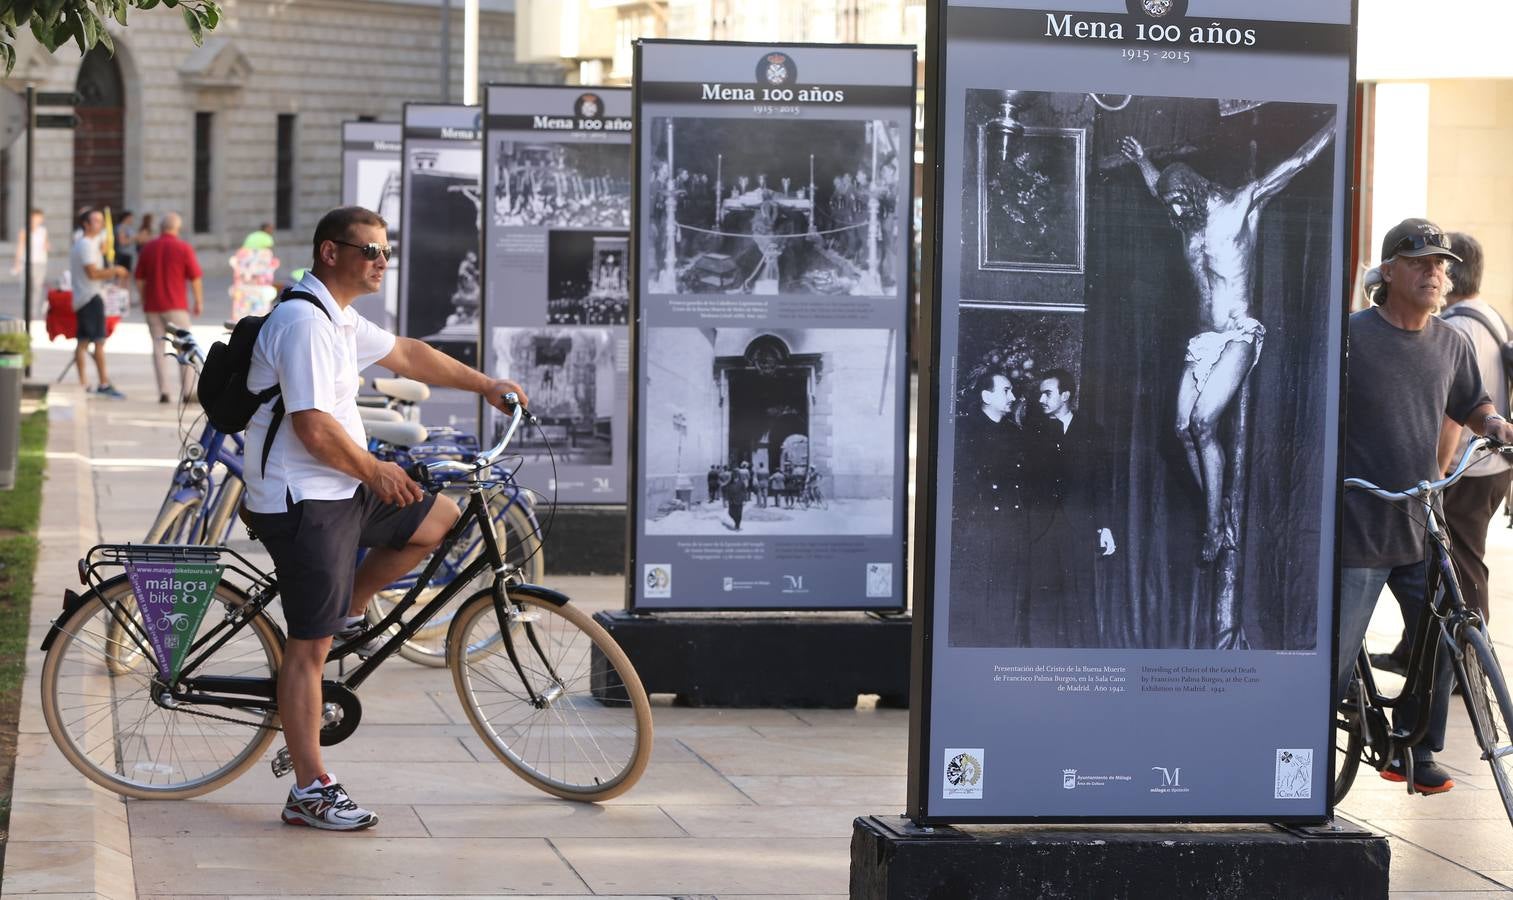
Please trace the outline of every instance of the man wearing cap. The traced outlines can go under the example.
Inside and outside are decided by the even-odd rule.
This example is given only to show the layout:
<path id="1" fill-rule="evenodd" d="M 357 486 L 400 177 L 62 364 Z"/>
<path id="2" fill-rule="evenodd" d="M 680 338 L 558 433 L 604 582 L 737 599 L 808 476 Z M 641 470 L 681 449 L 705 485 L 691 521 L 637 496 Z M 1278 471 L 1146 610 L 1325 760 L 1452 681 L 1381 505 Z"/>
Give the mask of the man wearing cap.
<path id="1" fill-rule="evenodd" d="M 1513 440 L 1513 429 L 1496 411 L 1485 393 L 1473 349 L 1461 333 L 1434 316 L 1450 289 L 1448 263 L 1458 260 L 1444 231 L 1425 219 L 1406 219 L 1390 230 L 1382 243 L 1380 265 L 1367 274 L 1367 289 L 1374 305 L 1350 316 L 1344 474 L 1396 490 L 1439 477 L 1438 440 L 1445 417 L 1503 442 Z M 1405 508 L 1387 509 L 1382 501 L 1359 491 L 1346 491 L 1344 502 L 1338 662 L 1336 697 L 1343 696 L 1372 613 L 1383 588 L 1389 586 L 1405 610 L 1423 610 L 1427 570 L 1424 529 Z M 1414 750 L 1413 780 L 1417 790 L 1426 794 L 1446 791 L 1455 786 L 1448 773 L 1432 759 L 1443 748 L 1452 677 L 1449 655 L 1441 653 L 1426 737 Z M 1394 760 L 1381 776 L 1399 783 L 1409 777 L 1403 760 Z M 1407 725 L 1417 719 L 1415 705 L 1406 703 L 1394 713 Z"/>

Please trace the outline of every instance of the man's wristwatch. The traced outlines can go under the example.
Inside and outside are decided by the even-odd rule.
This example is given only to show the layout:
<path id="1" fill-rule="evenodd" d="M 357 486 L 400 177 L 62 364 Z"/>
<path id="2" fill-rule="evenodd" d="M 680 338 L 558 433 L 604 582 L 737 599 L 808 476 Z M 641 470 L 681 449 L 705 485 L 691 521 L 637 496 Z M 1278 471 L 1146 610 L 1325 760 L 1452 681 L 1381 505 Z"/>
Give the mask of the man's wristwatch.
<path id="1" fill-rule="evenodd" d="M 1498 413 L 1493 413 L 1485 416 L 1483 422 L 1483 426 L 1484 430 L 1490 427 L 1491 423 L 1496 422 L 1501 422 L 1506 424 L 1508 420 Z"/>

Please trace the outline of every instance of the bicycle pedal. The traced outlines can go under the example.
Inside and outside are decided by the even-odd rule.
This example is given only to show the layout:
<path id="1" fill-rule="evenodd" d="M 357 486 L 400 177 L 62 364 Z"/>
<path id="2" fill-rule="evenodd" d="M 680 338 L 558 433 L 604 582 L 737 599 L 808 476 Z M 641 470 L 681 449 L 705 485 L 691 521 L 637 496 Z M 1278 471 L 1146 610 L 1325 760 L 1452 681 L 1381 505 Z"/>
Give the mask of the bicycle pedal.
<path id="1" fill-rule="evenodd" d="M 283 777 L 289 774 L 293 771 L 293 765 L 291 755 L 286 745 L 278 750 L 270 764 L 273 775 L 277 778 Z"/>

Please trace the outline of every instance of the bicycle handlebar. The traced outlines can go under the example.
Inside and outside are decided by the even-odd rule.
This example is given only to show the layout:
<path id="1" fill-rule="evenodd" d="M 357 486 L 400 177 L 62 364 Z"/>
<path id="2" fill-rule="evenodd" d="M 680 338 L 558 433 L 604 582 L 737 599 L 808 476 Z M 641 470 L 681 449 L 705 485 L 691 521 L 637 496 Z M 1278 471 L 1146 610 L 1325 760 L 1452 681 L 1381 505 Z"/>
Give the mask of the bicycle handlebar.
<path id="1" fill-rule="evenodd" d="M 1504 444 L 1490 437 L 1476 437 L 1470 441 L 1457 464 L 1450 474 L 1436 481 L 1422 481 L 1410 489 L 1399 491 L 1389 491 L 1361 478 L 1345 478 L 1344 487 L 1362 490 L 1381 499 L 1389 501 L 1413 500 L 1442 493 L 1445 489 L 1459 481 L 1474 463 L 1473 457 L 1479 450 L 1489 447 L 1504 455 L 1513 455 L 1513 445 Z"/>
<path id="2" fill-rule="evenodd" d="M 432 475 L 475 475 L 493 465 L 512 440 L 522 421 L 534 422 L 535 418 L 519 401 L 518 395 L 513 392 L 505 393 L 504 400 L 514 406 L 508 426 L 498 444 L 477 456 L 472 464 L 468 464 L 453 460 L 443 460 L 426 464 L 426 471 Z"/>

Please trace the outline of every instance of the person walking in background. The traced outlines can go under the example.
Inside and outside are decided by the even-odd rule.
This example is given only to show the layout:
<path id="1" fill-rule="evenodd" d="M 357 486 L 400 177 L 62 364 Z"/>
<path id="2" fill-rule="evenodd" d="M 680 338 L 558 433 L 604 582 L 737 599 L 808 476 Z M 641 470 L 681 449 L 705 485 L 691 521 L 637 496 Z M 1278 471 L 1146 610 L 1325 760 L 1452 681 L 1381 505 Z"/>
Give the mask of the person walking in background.
<path id="1" fill-rule="evenodd" d="M 201 316 L 204 310 L 202 271 L 192 247 L 177 236 L 183 221 L 178 213 L 170 212 L 164 217 L 162 235 L 143 246 L 136 270 L 136 278 L 152 341 L 152 357 L 160 404 L 170 403 L 168 387 L 171 377 L 165 368 L 175 365 L 163 351 L 162 339 L 169 328 L 188 328 L 192 322 L 185 287 L 187 282 L 193 293 L 193 316 Z M 192 368 L 180 366 L 178 395 L 181 401 L 187 401 L 194 389 Z"/>
<path id="2" fill-rule="evenodd" d="M 31 252 L 30 269 L 23 275 L 30 281 L 32 301 L 35 305 L 45 302 L 44 287 L 50 244 L 47 230 L 44 224 L 44 214 L 41 209 L 32 208 L 29 219 Z M 18 240 L 16 244 L 16 255 L 11 271 L 11 275 L 21 275 L 23 268 L 27 267 L 26 250 L 26 242 Z"/>
<path id="3" fill-rule="evenodd" d="M 129 210 L 123 210 L 115 227 L 115 248 L 116 263 L 127 270 L 132 271 L 138 245 L 137 236 L 138 228 L 134 220 L 134 213 Z"/>
<path id="4" fill-rule="evenodd" d="M 157 236 L 155 215 L 151 213 L 144 213 L 134 238 L 135 246 L 134 253 L 140 258 L 141 249 Z"/>
<path id="5" fill-rule="evenodd" d="M 70 255 L 72 301 L 76 318 L 76 337 L 75 360 L 80 386 L 90 392 L 85 373 L 86 347 L 92 345 L 99 383 L 94 393 L 114 399 L 124 399 L 125 395 L 110 384 L 105 358 L 105 345 L 107 337 L 107 325 L 103 295 L 107 283 L 112 280 L 124 282 L 131 276 L 123 266 L 105 266 L 101 245 L 104 226 L 103 214 L 99 210 L 89 209 L 80 216 L 80 237 L 74 241 Z"/>

